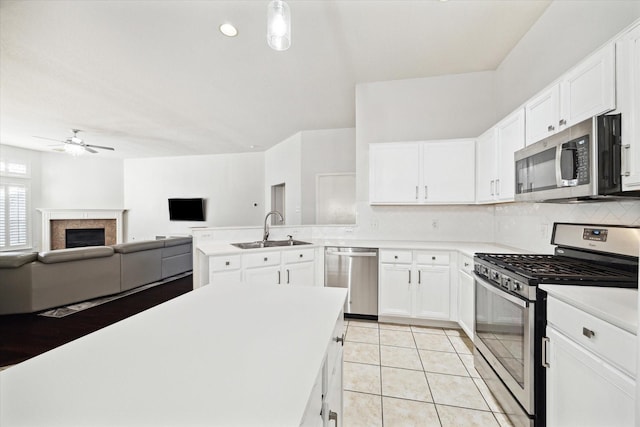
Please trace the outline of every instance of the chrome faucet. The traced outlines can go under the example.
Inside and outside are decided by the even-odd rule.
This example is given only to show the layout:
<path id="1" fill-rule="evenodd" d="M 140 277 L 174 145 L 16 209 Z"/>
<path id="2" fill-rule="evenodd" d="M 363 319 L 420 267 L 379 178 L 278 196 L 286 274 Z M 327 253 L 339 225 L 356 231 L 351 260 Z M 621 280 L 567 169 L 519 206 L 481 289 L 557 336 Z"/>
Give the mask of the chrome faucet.
<path id="1" fill-rule="evenodd" d="M 269 229 L 267 221 L 270 216 L 275 214 L 279 217 L 281 222 L 283 222 L 283 217 L 281 213 L 277 211 L 270 211 L 265 217 L 264 223 L 263 238 L 263 242 L 267 242 L 269 235 Z"/>

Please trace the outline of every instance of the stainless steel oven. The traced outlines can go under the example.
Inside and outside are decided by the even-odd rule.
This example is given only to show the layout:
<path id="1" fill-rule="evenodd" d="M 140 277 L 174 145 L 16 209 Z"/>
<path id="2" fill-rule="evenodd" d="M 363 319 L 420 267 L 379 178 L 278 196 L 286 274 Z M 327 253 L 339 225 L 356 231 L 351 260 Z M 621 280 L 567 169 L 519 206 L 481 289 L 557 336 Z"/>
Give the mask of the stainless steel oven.
<path id="1" fill-rule="evenodd" d="M 511 418 L 520 419 L 520 425 L 530 425 L 530 419 L 535 413 L 534 378 L 536 302 L 520 296 L 516 296 L 491 283 L 475 273 L 476 314 L 475 335 L 474 343 L 477 349 L 476 356 L 485 358 L 480 363 L 487 363 L 499 378 L 508 391 L 517 401 L 508 405 Z"/>
<path id="2" fill-rule="evenodd" d="M 538 254 L 476 254 L 474 258 L 475 293 L 475 316 L 474 357 L 475 367 L 515 427 L 544 427 L 546 423 L 546 372 L 542 364 L 542 345 L 546 324 L 546 293 L 538 288 L 539 284 L 627 287 L 638 287 L 638 273 L 637 243 L 640 238 L 640 227 L 607 225 L 555 223 L 551 243 L 557 245 L 554 255 Z"/>

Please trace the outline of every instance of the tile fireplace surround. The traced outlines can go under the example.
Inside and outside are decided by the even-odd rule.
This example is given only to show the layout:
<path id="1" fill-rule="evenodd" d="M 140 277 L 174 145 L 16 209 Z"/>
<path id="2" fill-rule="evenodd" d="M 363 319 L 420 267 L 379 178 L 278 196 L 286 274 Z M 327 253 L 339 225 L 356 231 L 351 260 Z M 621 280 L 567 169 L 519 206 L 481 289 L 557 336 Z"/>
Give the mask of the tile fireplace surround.
<path id="1" fill-rule="evenodd" d="M 105 245 L 123 243 L 123 219 L 124 209 L 38 209 L 42 216 L 41 249 L 43 251 L 55 249 L 60 249 L 65 247 L 65 230 L 69 228 L 75 229 L 86 228 L 105 228 Z"/>

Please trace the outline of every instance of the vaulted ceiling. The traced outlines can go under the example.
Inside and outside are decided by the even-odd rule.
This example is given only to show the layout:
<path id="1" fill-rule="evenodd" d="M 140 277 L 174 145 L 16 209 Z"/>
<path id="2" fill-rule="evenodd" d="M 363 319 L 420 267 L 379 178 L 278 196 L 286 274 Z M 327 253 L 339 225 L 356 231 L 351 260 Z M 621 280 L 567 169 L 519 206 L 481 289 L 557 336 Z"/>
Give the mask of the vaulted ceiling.
<path id="1" fill-rule="evenodd" d="M 86 143 L 116 147 L 115 153 L 100 152 L 100 156 L 141 157 L 245 152 L 266 149 L 300 130 L 355 127 L 355 84 L 360 83 L 494 70 L 545 10 L 550 1 L 427 0 L 289 1 L 292 18 L 292 48 L 281 53 L 270 49 L 266 42 L 267 1 L 75 0 L 0 1 L 0 143 L 47 151 L 54 149 L 49 141 L 32 137 L 39 136 L 62 140 L 71 135 L 70 128 L 79 128 Z M 224 37 L 217 28 L 226 21 L 236 25 L 240 34 L 233 38 Z"/>

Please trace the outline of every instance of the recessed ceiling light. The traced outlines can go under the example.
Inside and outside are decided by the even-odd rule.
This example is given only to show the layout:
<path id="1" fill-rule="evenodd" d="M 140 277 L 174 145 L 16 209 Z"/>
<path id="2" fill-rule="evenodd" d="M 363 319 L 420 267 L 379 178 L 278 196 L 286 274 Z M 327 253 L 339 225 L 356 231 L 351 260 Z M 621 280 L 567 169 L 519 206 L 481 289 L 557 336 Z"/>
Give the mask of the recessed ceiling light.
<path id="1" fill-rule="evenodd" d="M 222 33 L 223 34 L 228 37 L 235 37 L 238 33 L 237 29 L 231 24 L 229 23 L 225 23 L 219 26 L 219 28 Z"/>

